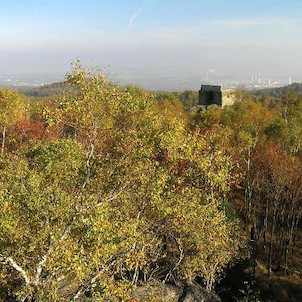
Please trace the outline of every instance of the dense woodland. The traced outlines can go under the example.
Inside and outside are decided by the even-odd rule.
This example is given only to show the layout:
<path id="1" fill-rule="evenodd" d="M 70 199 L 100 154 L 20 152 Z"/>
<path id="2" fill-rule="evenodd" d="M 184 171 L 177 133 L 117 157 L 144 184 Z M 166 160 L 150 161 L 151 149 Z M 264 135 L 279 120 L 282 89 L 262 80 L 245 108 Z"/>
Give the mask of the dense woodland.
<path id="1" fill-rule="evenodd" d="M 275 98 L 280 98 L 289 90 L 290 90 L 298 94 L 302 94 L 302 83 L 294 83 L 292 84 L 287 86 L 281 87 L 269 88 L 257 90 L 254 90 L 253 93 L 254 94 L 258 96 L 264 95 L 268 95 Z"/>
<path id="2" fill-rule="evenodd" d="M 180 93 L 151 92 L 131 86 L 121 87 L 109 82 L 102 74 L 87 70 L 77 63 L 64 84 L 57 84 L 35 92 L 18 92 L 8 89 L 0 89 L 0 123 L 1 131 L 0 180 L 0 300 L 10 301 L 137 301 L 132 294 L 136 287 L 154 280 L 177 285 L 182 284 L 201 283 L 208 291 L 215 290 L 223 301 L 301 301 L 302 267 L 301 221 L 302 199 L 302 96 L 289 88 L 276 96 L 265 93 L 256 96 L 244 91 L 237 91 L 238 99 L 233 106 L 225 107 L 209 106 L 205 111 L 197 108 L 197 92 L 187 91 Z M 159 301 L 157 297 L 150 297 L 150 301 Z"/>

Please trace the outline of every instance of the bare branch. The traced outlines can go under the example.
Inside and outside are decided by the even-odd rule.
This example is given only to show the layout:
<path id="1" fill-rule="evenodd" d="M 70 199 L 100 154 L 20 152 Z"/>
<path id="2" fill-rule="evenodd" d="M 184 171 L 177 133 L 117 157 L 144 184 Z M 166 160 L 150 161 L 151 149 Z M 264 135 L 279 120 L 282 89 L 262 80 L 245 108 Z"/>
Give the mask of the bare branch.
<path id="1" fill-rule="evenodd" d="M 0 254 L 0 261 L 5 263 L 5 264 L 9 265 L 13 268 L 20 273 L 24 280 L 26 285 L 30 285 L 31 282 L 27 272 L 19 265 L 17 263 L 12 257 L 5 257 L 4 255 Z"/>
<path id="2" fill-rule="evenodd" d="M 172 236 L 176 242 L 178 246 L 179 254 L 180 252 L 179 256 L 179 260 L 178 261 L 170 271 L 169 271 L 164 280 L 164 282 L 168 281 L 169 277 L 173 275 L 172 274 L 178 267 L 181 263 L 184 257 L 184 248 L 182 246 L 180 238 L 178 238 L 172 235 Z"/>

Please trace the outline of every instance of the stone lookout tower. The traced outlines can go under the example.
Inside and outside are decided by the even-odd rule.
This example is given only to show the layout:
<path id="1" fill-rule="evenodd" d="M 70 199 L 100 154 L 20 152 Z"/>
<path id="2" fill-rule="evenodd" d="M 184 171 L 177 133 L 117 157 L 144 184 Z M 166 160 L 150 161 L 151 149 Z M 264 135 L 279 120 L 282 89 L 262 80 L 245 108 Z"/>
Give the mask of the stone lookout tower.
<path id="1" fill-rule="evenodd" d="M 207 106 L 215 104 L 215 105 L 222 106 L 222 95 L 221 86 L 215 85 L 201 85 L 201 89 L 199 91 L 199 105 L 203 106 Z"/>

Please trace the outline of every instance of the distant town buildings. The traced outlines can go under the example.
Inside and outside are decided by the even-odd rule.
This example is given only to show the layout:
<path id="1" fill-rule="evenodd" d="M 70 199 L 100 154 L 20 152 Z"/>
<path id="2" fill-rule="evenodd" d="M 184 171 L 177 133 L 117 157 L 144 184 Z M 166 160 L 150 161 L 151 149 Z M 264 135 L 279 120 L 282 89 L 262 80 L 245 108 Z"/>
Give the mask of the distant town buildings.
<path id="1" fill-rule="evenodd" d="M 149 90 L 174 91 L 195 90 L 202 83 L 206 85 L 221 86 L 221 90 L 228 89 L 237 89 L 254 90 L 266 88 L 272 88 L 286 86 L 296 82 L 301 82 L 301 76 L 293 74 L 294 75 L 278 75 L 259 73 L 240 75 L 226 73 L 219 73 L 214 69 L 209 69 L 207 72 L 195 74 L 185 75 L 181 73 L 172 73 L 168 74 L 164 71 L 160 74 L 156 73 L 148 74 L 144 76 L 137 74 L 132 71 L 122 74 L 113 80 L 120 85 L 126 85 L 130 83 Z M 49 73 L 45 74 L 15 74 L 8 75 L 0 74 L 0 86 L 11 87 L 37 87 L 56 82 L 64 81 L 64 75 L 55 73 L 54 74 Z"/>
<path id="2" fill-rule="evenodd" d="M 290 85 L 295 82 L 301 82 L 296 79 L 294 81 L 292 76 L 284 76 L 280 77 L 276 76 L 266 75 L 259 73 L 252 74 L 249 76 L 239 76 L 235 78 L 235 76 L 231 76 L 226 74 L 219 74 L 215 72 L 206 72 L 201 78 L 202 83 L 206 85 L 220 85 L 224 89 L 244 89 L 251 90 L 267 88 L 272 88 L 285 86 Z"/>

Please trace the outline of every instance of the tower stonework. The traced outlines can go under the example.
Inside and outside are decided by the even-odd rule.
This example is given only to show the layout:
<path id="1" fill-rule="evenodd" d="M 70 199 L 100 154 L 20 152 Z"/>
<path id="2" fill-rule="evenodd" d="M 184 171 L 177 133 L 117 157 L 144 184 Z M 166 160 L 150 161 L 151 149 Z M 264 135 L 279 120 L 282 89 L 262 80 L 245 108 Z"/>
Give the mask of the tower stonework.
<path id="1" fill-rule="evenodd" d="M 233 105 L 237 98 L 236 95 L 236 90 L 234 89 L 222 89 L 222 107 L 229 106 Z"/>
<path id="2" fill-rule="evenodd" d="M 215 105 L 222 106 L 222 97 L 221 86 L 215 85 L 201 85 L 201 89 L 199 91 L 199 105 L 203 106 L 207 106 L 215 104 Z"/>
<path id="3" fill-rule="evenodd" d="M 217 105 L 222 107 L 227 106 L 233 105 L 236 100 L 236 90 L 232 89 L 221 89 L 221 86 L 217 85 L 201 85 L 201 89 L 199 91 L 199 107 L 201 108 L 206 107 L 210 105 Z"/>

